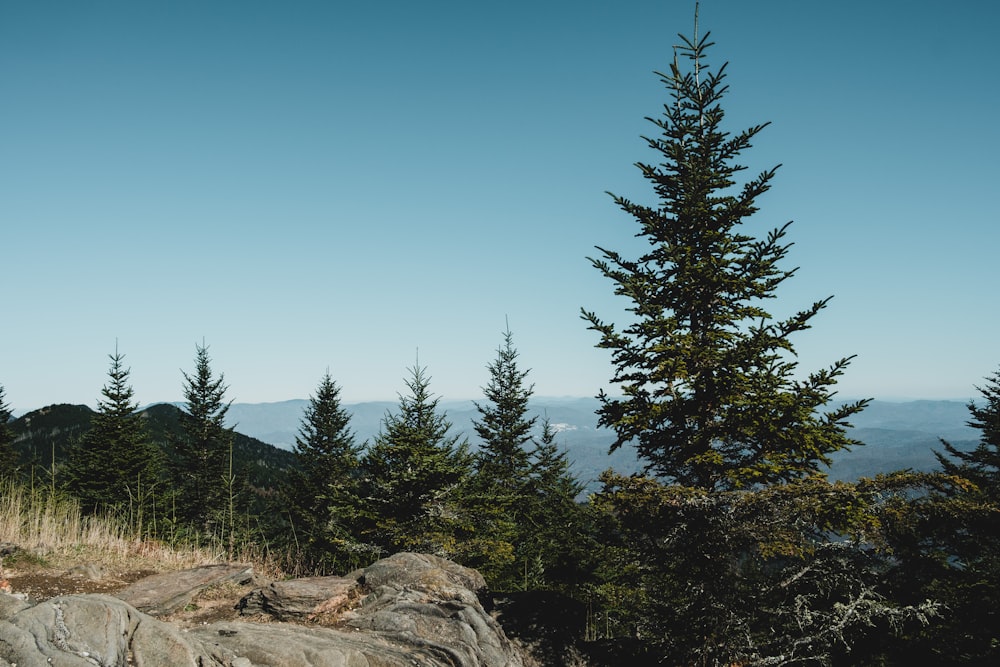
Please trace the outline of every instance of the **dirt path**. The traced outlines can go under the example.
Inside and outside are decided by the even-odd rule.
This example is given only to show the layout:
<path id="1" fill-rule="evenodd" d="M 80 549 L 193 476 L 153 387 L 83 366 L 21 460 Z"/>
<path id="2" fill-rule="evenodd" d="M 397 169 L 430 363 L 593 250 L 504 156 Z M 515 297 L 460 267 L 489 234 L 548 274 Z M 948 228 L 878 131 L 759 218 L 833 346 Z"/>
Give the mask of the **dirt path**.
<path id="1" fill-rule="evenodd" d="M 67 570 L 31 565 L 26 568 L 16 567 L 5 567 L 4 571 L 12 593 L 23 593 L 35 601 L 42 601 L 61 595 L 83 593 L 113 593 L 136 581 L 152 574 L 151 570 L 133 570 L 118 572 L 110 572 L 105 568 L 81 566 Z"/>

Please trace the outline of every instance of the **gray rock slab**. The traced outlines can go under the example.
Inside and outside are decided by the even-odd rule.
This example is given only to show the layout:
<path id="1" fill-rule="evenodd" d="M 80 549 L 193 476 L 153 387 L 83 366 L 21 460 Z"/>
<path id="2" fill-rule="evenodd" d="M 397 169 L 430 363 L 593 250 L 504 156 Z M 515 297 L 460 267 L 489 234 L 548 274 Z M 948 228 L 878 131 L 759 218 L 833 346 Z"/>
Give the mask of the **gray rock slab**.
<path id="1" fill-rule="evenodd" d="M 478 595 L 483 586 L 480 574 L 440 558 L 415 554 L 398 554 L 344 578 L 311 578 L 264 589 L 283 592 L 284 600 L 302 599 L 302 609 L 321 597 L 322 626 L 308 620 L 301 623 L 233 621 L 208 624 L 185 630 L 147 614 L 118 597 L 103 595 L 70 595 L 27 606 L 20 601 L 7 603 L 0 619 L 0 667 L 47 667 L 134 666 L 139 667 L 413 667 L 524 667 L 521 654 L 481 605 Z M 193 571 L 149 578 L 142 586 L 132 586 L 128 596 L 156 610 L 176 608 L 183 591 L 193 591 L 215 583 L 250 576 L 248 569 L 216 567 L 210 573 Z"/>
<path id="2" fill-rule="evenodd" d="M 433 555 L 400 553 L 381 560 L 364 569 L 358 579 L 368 592 L 359 606 L 344 618 L 344 627 L 369 633 L 395 643 L 408 646 L 433 660 L 430 664 L 476 665 L 486 667 L 519 667 L 524 663 L 520 652 L 505 635 L 501 627 L 482 607 L 479 596 L 485 589 L 485 581 L 479 572 Z"/>
<path id="3" fill-rule="evenodd" d="M 0 592 L 0 621 L 5 620 L 13 616 L 17 613 L 33 605 L 23 597 Z"/>
<path id="4" fill-rule="evenodd" d="M 485 591 L 486 585 L 485 580 L 478 571 L 464 567 L 446 559 L 434 555 L 402 552 L 383 559 L 360 571 L 359 582 L 372 589 L 387 584 L 400 588 L 409 585 L 443 584 L 466 589 L 473 592 Z"/>
<path id="5" fill-rule="evenodd" d="M 150 576 L 136 582 L 114 595 L 141 611 L 153 616 L 161 616 L 181 609 L 190 603 L 199 592 L 211 586 L 229 582 L 244 584 L 253 579 L 253 568 L 246 565 L 209 565 L 177 572 L 171 572 Z"/>
<path id="6" fill-rule="evenodd" d="M 332 577 L 309 577 L 283 581 L 275 581 L 252 591 L 239 602 L 238 607 L 242 615 L 267 614 L 280 621 L 309 620 L 325 608 L 332 609 L 347 602 L 359 585 L 357 579 L 331 576 Z"/>
<path id="7" fill-rule="evenodd" d="M 217 659 L 196 640 L 189 639 L 178 629 L 144 614 L 117 598 L 104 595 L 73 595 L 54 598 L 23 610 L 0 623 L 0 660 L 23 667 L 46 666 L 67 667 L 122 666 L 132 663 L 138 667 L 196 666 L 211 667 L 222 666 L 225 662 Z"/>
<path id="8" fill-rule="evenodd" d="M 351 631 L 305 626 L 279 622 L 262 624 L 242 622 L 227 622 L 202 626 L 191 630 L 190 635 L 205 645 L 214 645 L 245 660 L 255 667 L 366 667 L 374 666 L 387 667 L 422 665 L 426 667 L 436 667 L 466 663 L 439 662 L 427 655 L 422 656 L 408 644 L 398 645 L 378 637 Z"/>

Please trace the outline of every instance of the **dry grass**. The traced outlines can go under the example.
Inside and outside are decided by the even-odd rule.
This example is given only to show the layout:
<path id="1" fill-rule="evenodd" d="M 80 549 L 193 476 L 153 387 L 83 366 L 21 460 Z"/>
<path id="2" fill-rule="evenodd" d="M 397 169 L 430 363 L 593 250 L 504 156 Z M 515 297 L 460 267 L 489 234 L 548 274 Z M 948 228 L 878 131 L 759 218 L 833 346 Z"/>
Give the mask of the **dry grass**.
<path id="1" fill-rule="evenodd" d="M 217 540 L 196 544 L 171 544 L 144 536 L 126 521 L 113 516 L 84 516 L 78 503 L 73 499 L 54 497 L 45 491 L 33 491 L 4 480 L 0 485 L 0 541 L 16 544 L 31 560 L 55 568 L 64 568 L 84 562 L 101 564 L 118 571 L 125 570 L 171 571 L 207 564 L 229 562 L 228 547 Z M 260 573 L 276 573 L 277 568 L 256 545 L 246 544 L 235 553 L 232 560 L 252 564 Z"/>

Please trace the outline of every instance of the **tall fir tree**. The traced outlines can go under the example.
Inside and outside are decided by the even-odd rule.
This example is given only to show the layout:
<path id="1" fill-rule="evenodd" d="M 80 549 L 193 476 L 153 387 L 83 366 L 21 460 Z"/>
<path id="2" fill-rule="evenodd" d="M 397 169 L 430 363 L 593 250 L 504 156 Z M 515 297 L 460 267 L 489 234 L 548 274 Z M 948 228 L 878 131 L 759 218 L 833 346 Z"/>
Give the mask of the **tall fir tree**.
<path id="1" fill-rule="evenodd" d="M 108 508 L 130 508 L 136 511 L 150 506 L 162 471 L 161 453 L 151 442 L 142 415 L 138 413 L 138 403 L 133 400 L 133 390 L 129 383 L 130 370 L 123 365 L 124 356 L 116 350 L 114 354 L 110 356 L 109 381 L 102 389 L 97 412 L 92 416 L 90 428 L 70 451 L 67 464 L 68 486 L 87 511 Z"/>
<path id="2" fill-rule="evenodd" d="M 474 403 L 481 419 L 473 421 L 474 429 L 482 441 L 476 456 L 476 471 L 479 476 L 489 481 L 499 494 L 511 498 L 521 496 L 530 466 L 527 445 L 532 439 L 531 432 L 537 418 L 527 416 L 529 399 L 533 391 L 533 385 L 524 385 L 529 371 L 519 369 L 517 363 L 518 351 L 513 347 L 512 334 L 508 328 L 504 333 L 504 343 L 498 348 L 496 360 L 488 365 L 490 376 L 489 384 L 483 390 L 487 403 Z"/>
<path id="3" fill-rule="evenodd" d="M 483 390 L 486 401 L 474 403 L 480 418 L 473 421 L 473 426 L 480 439 L 480 446 L 474 457 L 474 472 L 466 493 L 466 503 L 473 512 L 476 532 L 483 541 L 477 557 L 470 554 L 469 564 L 480 570 L 494 588 L 510 589 L 521 580 L 519 563 L 526 557 L 521 553 L 529 520 L 526 514 L 530 507 L 529 475 L 531 470 L 528 447 L 536 417 L 528 417 L 528 403 L 534 387 L 524 384 L 529 371 L 518 369 L 518 353 L 513 344 L 512 335 L 508 326 L 503 335 L 503 343 L 498 347 L 496 359 L 487 366 L 491 378 Z"/>
<path id="4" fill-rule="evenodd" d="M 349 425 L 351 415 L 341 406 L 340 389 L 327 371 L 305 410 L 294 449 L 298 466 L 290 472 L 286 491 L 287 509 L 305 565 L 313 570 L 350 569 L 359 565 L 355 558 L 358 548 L 355 538 L 359 508 L 358 488 L 361 447 L 355 443 L 355 436 Z"/>
<path id="5" fill-rule="evenodd" d="M 12 416 L 10 406 L 6 403 L 4 386 L 0 385 L 0 478 L 7 477 L 16 477 L 18 472 L 18 457 L 14 445 L 15 436 L 9 424 Z"/>
<path id="6" fill-rule="evenodd" d="M 832 453 L 857 443 L 846 436 L 843 422 L 864 407 L 866 400 L 822 412 L 833 395 L 833 385 L 849 363 L 850 357 L 798 380 L 790 336 L 811 326 L 812 318 L 827 305 L 828 297 L 786 319 L 775 319 L 763 305 L 795 271 L 778 268 L 790 246 L 784 242 L 788 223 L 757 239 L 740 228 L 757 209 L 756 199 L 768 191 L 777 168 L 771 169 L 737 187 L 736 175 L 745 168 L 736 161 L 766 124 L 757 125 L 731 136 L 723 127 L 724 66 L 713 72 L 705 63 L 708 35 L 698 37 L 697 22 L 693 39 L 682 36 L 678 52 L 691 63 L 683 70 L 676 54 L 668 74 L 658 74 L 672 95 L 661 118 L 652 120 L 660 135 L 645 140 L 660 155 L 660 164 L 637 164 L 660 200 L 651 207 L 615 195 L 614 201 L 640 225 L 637 235 L 648 243 L 649 249 L 634 260 L 598 246 L 601 257 L 590 262 L 615 284 L 615 293 L 629 299 L 630 324 L 620 329 L 584 309 L 581 316 L 600 336 L 598 347 L 610 350 L 615 371 L 611 381 L 621 387 L 623 399 L 600 394 L 599 425 L 615 430 L 613 450 L 632 442 L 657 476 L 706 489 L 726 489 L 778 482 L 816 474 Z"/>
<path id="7" fill-rule="evenodd" d="M 176 456 L 173 472 L 178 494 L 175 505 L 180 520 L 197 529 L 213 528 L 221 522 L 227 507 L 227 487 L 232 485 L 230 466 L 233 431 L 225 426 L 225 418 L 231 402 L 225 400 L 226 387 L 223 373 L 214 378 L 207 346 L 196 345 L 195 369 L 192 375 L 182 372 L 184 380 L 183 389 L 186 405 L 180 416 L 181 432 L 173 444 Z"/>
<path id="8" fill-rule="evenodd" d="M 364 534 L 368 542 L 384 552 L 414 550 L 450 557 L 459 551 L 462 527 L 466 519 L 460 500 L 460 492 L 471 471 L 471 460 L 467 442 L 449 433 L 452 426 L 445 413 L 438 410 L 439 399 L 429 392 L 430 379 L 418 364 L 411 370 L 412 376 L 406 383 L 410 394 L 400 395 L 399 412 L 387 414 L 373 444 L 364 457 L 363 498 L 367 517 Z"/>
<path id="9" fill-rule="evenodd" d="M 668 74 L 659 75 L 671 94 L 648 145 L 659 155 L 658 164 L 637 164 L 659 201 L 648 207 L 617 196 L 613 200 L 636 221 L 647 249 L 633 259 L 603 248 L 591 264 L 615 284 L 614 293 L 628 299 L 628 321 L 621 329 L 584 309 L 581 316 L 600 337 L 598 347 L 610 350 L 620 398 L 600 393 L 599 425 L 615 429 L 614 449 L 633 443 L 655 477 L 603 475 L 603 490 L 592 497 L 593 515 L 608 543 L 597 566 L 603 569 L 594 591 L 604 596 L 605 610 L 632 612 L 627 634 L 647 638 L 664 664 L 837 664 L 877 626 L 887 633 L 904 622 L 920 623 L 938 608 L 932 604 L 898 605 L 885 599 L 880 574 L 885 564 L 865 537 L 877 528 L 869 494 L 844 483 L 829 484 L 820 470 L 833 453 L 857 443 L 848 437 L 846 420 L 865 407 L 867 400 L 829 407 L 836 382 L 849 364 L 850 356 L 804 377 L 798 373 L 791 337 L 809 327 L 830 299 L 826 298 L 787 318 L 774 318 L 765 305 L 796 271 L 780 268 L 789 251 L 787 224 L 755 237 L 744 229 L 776 174 L 776 167 L 738 185 L 739 158 L 766 124 L 731 134 L 724 127 L 725 66 L 713 71 L 705 62 L 710 39 L 699 35 L 696 8 L 694 37 L 682 36 Z"/>

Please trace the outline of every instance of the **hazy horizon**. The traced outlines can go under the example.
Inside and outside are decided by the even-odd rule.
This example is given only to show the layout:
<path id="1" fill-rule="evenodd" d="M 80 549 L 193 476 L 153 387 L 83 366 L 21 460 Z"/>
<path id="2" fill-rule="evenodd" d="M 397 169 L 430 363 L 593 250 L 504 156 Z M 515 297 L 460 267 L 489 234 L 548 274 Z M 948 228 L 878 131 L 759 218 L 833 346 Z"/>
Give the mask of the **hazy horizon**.
<path id="1" fill-rule="evenodd" d="M 978 396 L 958 397 L 898 397 L 840 396 L 833 397 L 833 403 L 852 401 L 868 398 L 885 403 L 940 402 L 956 402 L 964 403 L 981 400 Z M 96 411 L 97 407 L 96 401 L 88 403 L 68 403 L 64 401 L 59 401 L 28 408 L 13 407 L 12 414 L 15 418 L 42 408 L 61 404 L 84 405 Z M 557 401 L 570 401 L 590 399 L 596 400 L 596 396 L 570 395 L 555 396 L 533 395 L 530 400 L 534 402 Z M 269 401 L 251 402 L 234 400 L 231 405 L 274 405 L 297 402 L 308 403 L 309 397 Z M 399 400 L 398 396 L 393 398 L 362 400 L 342 400 L 341 404 L 345 407 L 364 404 L 381 403 L 396 405 Z M 447 408 L 449 404 L 485 402 L 484 397 L 464 398 L 439 397 L 442 407 Z M 154 405 L 167 404 L 183 406 L 184 400 L 160 400 L 149 402 L 139 402 L 139 410 L 144 410 Z"/>

